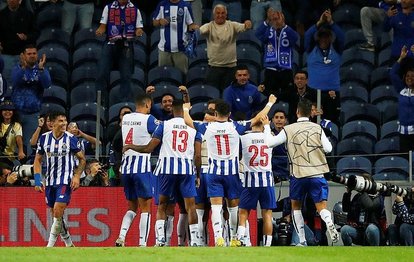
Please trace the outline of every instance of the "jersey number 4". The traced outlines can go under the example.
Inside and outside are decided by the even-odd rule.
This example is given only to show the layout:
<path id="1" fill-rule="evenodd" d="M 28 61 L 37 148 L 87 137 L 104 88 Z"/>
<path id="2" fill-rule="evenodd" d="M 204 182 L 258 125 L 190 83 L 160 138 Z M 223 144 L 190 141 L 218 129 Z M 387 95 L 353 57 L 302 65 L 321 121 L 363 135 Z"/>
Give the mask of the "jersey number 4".
<path id="1" fill-rule="evenodd" d="M 133 128 L 131 128 L 128 132 L 128 133 L 125 139 L 125 145 L 129 145 L 133 144 Z"/>
<path id="2" fill-rule="evenodd" d="M 253 154 L 250 159 L 249 164 L 250 166 L 255 167 L 260 165 L 260 166 L 264 167 L 268 165 L 269 157 L 268 153 L 266 151 L 268 148 L 268 146 L 263 145 L 259 147 L 255 145 L 251 145 L 248 149 L 248 152 Z M 257 156 L 258 157 L 260 157 L 260 161 L 256 161 Z"/>
<path id="3" fill-rule="evenodd" d="M 174 130 L 172 131 L 173 135 L 172 147 L 173 151 L 185 152 L 187 150 L 188 140 L 188 132 L 186 131 L 180 131 Z"/>

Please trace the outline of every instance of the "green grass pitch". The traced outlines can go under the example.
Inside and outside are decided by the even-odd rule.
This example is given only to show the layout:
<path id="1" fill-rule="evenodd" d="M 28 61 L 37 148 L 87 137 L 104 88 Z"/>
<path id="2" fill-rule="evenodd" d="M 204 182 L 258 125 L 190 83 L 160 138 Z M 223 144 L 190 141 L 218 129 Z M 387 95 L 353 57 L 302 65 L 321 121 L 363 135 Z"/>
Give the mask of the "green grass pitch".
<path id="1" fill-rule="evenodd" d="M 106 248 L 46 248 L 24 247 L 0 247 L 0 261 L 4 262 L 39 261 L 45 262 L 56 261 L 147 261 L 155 262 L 160 261 L 164 262 L 177 261 L 206 261 L 210 262 L 227 261 L 248 261 L 252 262 L 273 261 L 288 261 L 290 262 L 301 261 L 309 262 L 314 261 L 326 261 L 335 262 L 346 261 L 361 262 L 376 261 L 399 262 L 412 261 L 414 257 L 414 247 L 343 247 L 339 246 L 337 247 L 275 247 L 267 248 L 261 247 L 239 248 L 188 248 L 190 247 L 158 248 L 153 247 L 145 248 L 114 248 L 110 247 Z"/>

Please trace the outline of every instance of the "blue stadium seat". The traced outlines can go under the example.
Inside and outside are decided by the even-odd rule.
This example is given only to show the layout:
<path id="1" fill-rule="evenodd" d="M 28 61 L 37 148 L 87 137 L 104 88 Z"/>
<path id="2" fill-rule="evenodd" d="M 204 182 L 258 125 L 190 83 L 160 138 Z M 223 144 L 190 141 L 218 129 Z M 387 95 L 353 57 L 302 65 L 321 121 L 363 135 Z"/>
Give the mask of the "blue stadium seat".
<path id="1" fill-rule="evenodd" d="M 367 89 L 359 85 L 359 83 L 355 82 L 347 82 L 343 84 L 342 84 L 340 88 L 340 98 L 341 102 L 350 101 L 348 100 L 354 101 L 360 103 L 367 103 L 368 101 L 368 93 Z"/>
<path id="2" fill-rule="evenodd" d="M 134 72 L 131 76 L 131 81 L 132 85 L 137 86 L 144 90 L 146 87 L 145 73 L 144 72 L 141 68 L 137 67 L 134 68 Z M 121 84 L 120 83 L 120 72 L 118 71 L 111 71 L 110 75 L 109 88 L 111 89 L 117 85 Z"/>
<path id="3" fill-rule="evenodd" d="M 98 105 L 95 103 L 77 103 L 79 104 L 72 105 L 69 112 L 70 117 L 71 121 L 76 121 L 87 120 L 96 121 L 96 118 L 98 110 Z M 101 124 L 105 124 L 106 123 L 105 116 L 105 109 L 101 106 L 99 109 L 100 114 L 100 118 Z"/>
<path id="4" fill-rule="evenodd" d="M 62 48 L 66 50 L 69 50 L 70 46 L 70 35 L 66 32 L 60 29 L 54 28 L 47 28 L 42 30 L 40 35 L 36 42 L 37 44 L 37 48 L 39 49 L 51 47 Z"/>
<path id="5" fill-rule="evenodd" d="M 129 102 L 133 103 L 135 99 L 136 96 L 145 94 L 145 91 L 140 87 L 136 85 L 131 85 L 131 89 L 129 94 L 126 96 L 121 97 L 119 94 L 120 94 L 120 85 L 116 85 L 110 90 L 109 97 L 109 106 L 115 105 L 115 104 L 123 102 Z"/>
<path id="6" fill-rule="evenodd" d="M 386 138 L 379 140 L 375 145 L 375 146 L 374 150 L 375 154 L 384 154 L 399 153 L 400 151 L 400 146 L 399 137 L 397 136 L 393 136 L 395 137 Z"/>
<path id="7" fill-rule="evenodd" d="M 383 50 L 390 47 L 392 43 L 392 40 L 390 36 L 390 32 L 383 32 L 381 35 L 379 43 L 379 50 Z"/>
<path id="8" fill-rule="evenodd" d="M 51 86 L 51 87 L 44 90 L 43 97 L 43 103 L 53 103 L 58 104 L 64 107 L 65 109 L 67 106 L 67 93 L 66 89 L 60 86 L 54 85 Z"/>
<path id="9" fill-rule="evenodd" d="M 122 102 L 113 105 L 109 107 L 108 116 L 108 121 L 109 123 L 116 122 L 119 120 L 119 113 L 120 109 L 126 106 L 130 107 L 133 112 L 135 111 L 135 104 L 130 102 Z"/>
<path id="10" fill-rule="evenodd" d="M 380 52 L 378 56 L 378 66 L 393 66 L 391 65 L 395 62 L 394 61 L 391 57 L 391 48 L 389 47 L 381 51 Z"/>
<path id="11" fill-rule="evenodd" d="M 148 84 L 151 85 L 166 84 L 177 85 L 177 86 L 181 85 L 185 83 L 183 73 L 178 69 L 174 67 L 170 66 L 160 66 L 149 70 L 148 75 Z"/>
<path id="12" fill-rule="evenodd" d="M 405 158 L 396 156 L 387 156 L 379 159 L 375 162 L 374 167 L 376 177 L 382 176 L 383 178 L 382 180 L 386 180 L 384 178 L 388 178 L 388 180 L 401 180 L 405 180 L 408 178 L 409 172 L 409 164 L 407 160 Z"/>
<path id="13" fill-rule="evenodd" d="M 61 65 L 67 70 L 69 69 L 69 52 L 65 49 L 58 47 L 46 47 L 48 48 L 43 48 L 38 51 L 39 57 L 40 58 L 44 53 L 46 56 L 47 62 L 53 62 L 57 63 Z"/>
<path id="14" fill-rule="evenodd" d="M 51 4 L 46 6 L 40 11 L 39 12 L 36 17 L 36 27 L 39 28 L 60 28 L 61 26 L 62 9 L 62 5 L 55 4 Z"/>
<path id="15" fill-rule="evenodd" d="M 340 141 L 337 145 L 337 154 L 340 155 L 349 155 L 368 154 L 372 154 L 373 152 L 373 144 L 371 140 L 364 137 L 356 136 L 356 137 L 344 139 Z"/>
<path id="16" fill-rule="evenodd" d="M 85 83 L 77 86 L 72 89 L 70 93 L 71 99 L 71 105 L 74 105 L 80 103 L 93 103 L 97 102 L 97 95 L 96 91 L 95 84 L 91 82 L 87 82 Z"/>
<path id="17" fill-rule="evenodd" d="M 262 68 L 262 57 L 261 52 L 254 48 L 249 47 L 245 46 L 246 47 L 237 47 L 237 60 L 238 64 L 240 64 L 251 65 L 255 67 L 257 72 L 259 72 Z"/>
<path id="18" fill-rule="evenodd" d="M 147 68 L 147 59 L 148 61 L 147 53 L 145 49 L 145 48 L 140 45 L 136 44 L 134 44 L 134 65 L 137 66 L 143 70 L 146 70 Z"/>
<path id="19" fill-rule="evenodd" d="M 398 102 L 390 100 L 386 100 L 376 104 L 376 106 L 378 109 L 381 115 L 381 122 L 384 123 L 394 120 L 397 120 L 398 118 Z"/>
<path id="20" fill-rule="evenodd" d="M 173 96 L 177 98 L 181 98 L 182 96 L 182 95 L 178 90 L 178 86 L 172 85 L 156 85 L 155 88 L 155 90 L 151 95 L 154 101 L 154 103 L 160 103 L 163 95 L 166 93 L 172 94 Z"/>
<path id="21" fill-rule="evenodd" d="M 370 104 L 366 103 L 349 103 L 341 105 L 341 123 L 344 124 L 350 121 L 357 120 L 365 120 L 369 121 L 373 123 L 377 126 L 379 126 L 381 122 L 381 116 L 380 112 L 375 105 Z"/>
<path id="22" fill-rule="evenodd" d="M 201 66 L 205 66 L 204 67 L 208 64 L 207 50 L 207 46 L 206 43 L 204 43 L 199 45 L 195 48 L 197 56 L 193 58 L 190 58 L 189 61 L 189 68 Z"/>
<path id="23" fill-rule="evenodd" d="M 257 86 L 259 84 L 260 84 L 259 72 L 255 66 L 248 64 L 247 65 L 249 72 L 249 81 L 253 83 L 253 84 Z"/>
<path id="24" fill-rule="evenodd" d="M 346 49 L 342 54 L 342 62 L 341 66 L 349 66 L 353 64 L 354 63 L 361 63 L 365 64 L 369 66 L 373 69 L 375 65 L 375 54 L 372 52 L 368 52 L 355 47 L 351 47 L 353 48 Z M 366 41 L 364 36 L 363 35 L 364 42 Z M 347 34 L 349 33 L 348 31 Z"/>
<path id="25" fill-rule="evenodd" d="M 78 31 L 74 34 L 74 50 L 78 49 L 82 47 L 92 47 L 90 46 L 97 47 L 102 47 L 103 44 L 105 40 L 105 36 L 104 36 L 97 37 L 94 32 L 97 31 L 92 28 L 88 28 L 86 29 L 82 29 Z"/>
<path id="26" fill-rule="evenodd" d="M 158 49 L 158 44 L 160 41 L 160 33 L 159 29 L 154 29 L 156 30 L 152 31 L 150 39 L 150 49 L 153 50 Z"/>
<path id="27" fill-rule="evenodd" d="M 345 32 L 345 37 L 344 48 L 347 49 L 354 47 L 367 41 L 361 29 L 353 29 Z M 361 50 L 360 54 L 361 53 L 370 53 L 362 50 Z M 355 50 L 357 50 L 356 47 Z M 374 55 L 373 52 L 372 55 Z"/>
<path id="28" fill-rule="evenodd" d="M 370 82 L 371 88 L 374 88 L 380 85 L 391 85 L 391 82 L 389 76 L 389 68 L 386 66 L 381 66 L 383 67 L 378 67 L 373 70 L 371 74 L 371 78 Z"/>
<path id="29" fill-rule="evenodd" d="M 331 122 L 331 130 L 332 134 L 336 139 L 337 142 L 339 139 L 339 127 L 333 122 Z"/>
<path id="30" fill-rule="evenodd" d="M 149 58 L 148 69 L 149 70 L 158 66 L 158 56 L 159 56 L 158 52 L 158 48 L 151 50 Z"/>
<path id="31" fill-rule="evenodd" d="M 96 80 L 97 72 L 97 67 L 89 66 L 81 66 L 77 68 L 76 68 L 72 71 L 71 80 L 71 82 L 72 86 L 76 86 L 82 83 L 87 82 L 93 82 Z"/>
<path id="32" fill-rule="evenodd" d="M 268 115 L 269 119 L 271 119 L 277 110 L 278 111 L 284 111 L 287 116 L 289 113 L 289 103 L 281 101 L 279 101 L 273 105 L 269 111 Z"/>
<path id="33" fill-rule="evenodd" d="M 45 114 L 49 112 L 54 111 L 62 112 L 66 113 L 66 110 L 62 105 L 53 103 L 42 103 L 41 108 L 40 114 Z"/>
<path id="34" fill-rule="evenodd" d="M 368 158 L 364 157 L 357 156 L 354 156 L 350 157 L 346 157 L 342 158 L 337 162 L 336 166 L 338 175 L 343 175 L 347 176 L 350 173 L 362 173 L 362 172 L 370 174 L 372 173 L 372 164 L 370 160 Z"/>
<path id="35" fill-rule="evenodd" d="M 199 84 L 204 84 L 205 79 L 207 70 L 207 67 L 203 66 L 197 66 L 189 68 L 188 73 L 187 71 L 186 82 L 188 87 Z"/>
<path id="36" fill-rule="evenodd" d="M 370 102 L 375 105 L 379 104 L 385 101 L 391 101 L 398 102 L 398 94 L 392 85 L 381 85 L 371 90 L 370 95 Z"/>
<path id="37" fill-rule="evenodd" d="M 360 120 L 354 120 L 356 121 L 351 121 L 344 124 L 342 128 L 342 135 L 341 139 L 351 138 L 357 136 L 361 136 L 365 137 L 369 139 L 374 143 L 377 141 L 378 133 L 377 126 L 374 124 L 368 121 Z"/>
<path id="38" fill-rule="evenodd" d="M 98 46 L 93 46 L 85 47 L 87 46 L 82 46 L 75 50 L 73 54 L 73 58 L 72 62 L 73 68 L 76 68 L 87 63 L 94 63 L 96 67 L 98 63 L 98 61 L 102 55 L 102 48 Z"/>
<path id="39" fill-rule="evenodd" d="M 397 120 L 393 120 L 382 124 L 380 132 L 380 137 L 381 139 L 386 138 L 394 137 L 399 135 L 398 129 L 399 123 L 399 121 Z"/>
<path id="40" fill-rule="evenodd" d="M 238 45 L 247 44 L 245 45 L 250 45 L 257 49 L 260 52 L 262 52 L 262 43 L 257 38 L 255 35 L 255 34 L 254 30 L 248 30 L 239 34 L 238 33 L 236 44 Z"/>
<path id="41" fill-rule="evenodd" d="M 57 85 L 61 86 L 65 88 L 68 86 L 68 70 L 63 67 L 62 65 L 55 62 L 47 62 L 46 64 L 46 68 L 47 68 L 49 72 L 53 83 Z"/>
<path id="42" fill-rule="evenodd" d="M 191 115 L 200 114 L 204 113 L 207 109 L 208 104 L 205 102 L 201 102 L 203 103 L 197 103 L 193 105 L 192 106 L 190 112 Z"/>
<path id="43" fill-rule="evenodd" d="M 147 35 L 144 30 L 143 36 L 137 37 L 135 39 L 134 46 L 137 45 L 142 46 L 140 47 L 144 50 L 146 50 L 146 49 L 148 45 L 148 39 Z M 143 14 L 143 12 L 140 13 Z"/>
<path id="44" fill-rule="evenodd" d="M 76 120 L 76 121 L 72 119 L 71 121 L 75 121 L 77 124 L 80 130 L 81 130 L 91 136 L 95 137 L 96 133 L 96 121 L 86 120 Z M 101 123 L 100 126 L 100 140 L 102 141 L 105 136 L 104 129 Z"/>
<path id="45" fill-rule="evenodd" d="M 194 85 L 188 88 L 189 96 L 191 100 L 191 103 L 194 104 L 201 102 L 207 102 L 212 99 L 216 99 L 220 98 L 220 90 L 213 86 L 207 85 Z"/>
<path id="46" fill-rule="evenodd" d="M 340 69 L 341 84 L 347 81 L 354 81 L 358 82 L 365 87 L 368 88 L 370 83 L 370 76 L 372 69 L 372 67 L 366 64 L 362 63 L 352 63 L 351 65 L 342 67 Z"/>
<path id="47" fill-rule="evenodd" d="M 360 7 L 354 4 L 350 3 L 346 3 L 338 6 L 338 8 L 333 12 L 332 16 L 334 21 L 339 24 L 341 28 L 351 30 L 355 28 L 360 28 Z"/>

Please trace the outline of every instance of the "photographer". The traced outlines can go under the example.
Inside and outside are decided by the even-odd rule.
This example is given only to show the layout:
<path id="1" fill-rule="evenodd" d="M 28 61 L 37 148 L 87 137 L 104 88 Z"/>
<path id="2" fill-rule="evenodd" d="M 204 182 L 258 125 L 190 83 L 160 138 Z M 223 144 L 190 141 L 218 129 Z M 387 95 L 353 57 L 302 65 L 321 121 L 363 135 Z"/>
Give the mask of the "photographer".
<path id="1" fill-rule="evenodd" d="M 97 159 L 89 159 L 86 164 L 85 171 L 86 175 L 87 175 L 81 183 L 82 186 L 109 186 L 109 177 L 107 171 L 100 163 Z"/>
<path id="2" fill-rule="evenodd" d="M 342 203 L 344 212 L 348 212 L 347 219 L 348 225 L 344 225 L 341 229 L 341 237 L 345 246 L 350 246 L 354 243 L 359 245 L 380 246 L 380 241 L 385 239 L 381 226 L 382 221 L 385 219 L 384 206 L 384 201 L 383 196 L 378 193 L 373 194 L 369 194 L 365 192 L 359 192 L 353 197 L 351 202 L 352 189 L 346 187 L 347 191 L 343 196 Z M 371 176 L 367 174 L 360 175 L 367 180 L 372 180 Z"/>
<path id="3" fill-rule="evenodd" d="M 17 172 L 12 172 L 12 168 L 6 164 L 2 163 L 0 163 L 0 186 L 7 186 L 5 187 L 12 186 L 30 186 L 30 181 L 28 177 L 27 177 L 21 178 L 23 177 L 19 176 Z"/>
<path id="4" fill-rule="evenodd" d="M 394 224 L 389 226 L 389 231 L 390 245 L 396 244 L 398 237 L 399 232 L 399 241 L 402 245 L 407 246 L 414 246 L 414 210 L 413 206 L 414 202 L 412 196 L 412 192 L 414 191 L 414 187 L 412 187 L 408 195 L 404 198 L 396 194 L 396 198 L 392 208 L 392 212 L 397 216 Z"/>

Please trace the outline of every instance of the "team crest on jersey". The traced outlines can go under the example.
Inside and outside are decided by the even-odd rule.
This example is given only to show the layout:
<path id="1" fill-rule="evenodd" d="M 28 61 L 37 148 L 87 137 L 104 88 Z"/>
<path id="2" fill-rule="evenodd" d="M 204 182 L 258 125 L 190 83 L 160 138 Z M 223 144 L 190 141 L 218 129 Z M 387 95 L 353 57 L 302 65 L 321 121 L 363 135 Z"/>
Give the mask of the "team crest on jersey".
<path id="1" fill-rule="evenodd" d="M 64 143 L 62 146 L 62 149 L 65 150 L 68 148 L 67 144 Z"/>
<path id="2" fill-rule="evenodd" d="M 77 146 L 77 148 L 81 149 L 81 143 L 78 139 Z"/>
<path id="3" fill-rule="evenodd" d="M 179 8 L 177 13 L 179 17 L 180 16 L 183 16 L 184 15 L 184 11 L 183 8 Z"/>
<path id="4" fill-rule="evenodd" d="M 248 102 L 249 104 L 253 103 L 253 97 L 251 96 L 248 97 Z"/>

